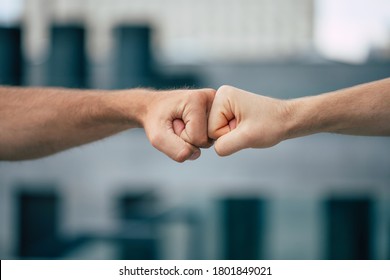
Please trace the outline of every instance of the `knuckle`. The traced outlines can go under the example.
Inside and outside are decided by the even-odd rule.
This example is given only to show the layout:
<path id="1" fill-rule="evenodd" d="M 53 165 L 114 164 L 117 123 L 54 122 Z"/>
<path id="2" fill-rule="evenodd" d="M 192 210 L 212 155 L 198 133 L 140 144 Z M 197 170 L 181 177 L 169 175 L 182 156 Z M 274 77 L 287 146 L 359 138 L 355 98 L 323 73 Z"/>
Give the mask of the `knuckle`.
<path id="1" fill-rule="evenodd" d="M 154 148 L 159 149 L 160 146 L 162 141 L 163 141 L 163 138 L 161 134 L 159 133 L 154 133 L 150 135 L 149 139 L 151 144 Z"/>
<path id="2" fill-rule="evenodd" d="M 204 96 L 205 99 L 209 99 L 211 98 L 213 99 L 215 97 L 216 91 L 215 89 L 207 88 L 205 89 L 204 89 L 201 91 L 203 96 Z"/>
<path id="3" fill-rule="evenodd" d="M 208 92 L 204 90 L 197 90 L 195 91 L 190 93 L 190 98 L 193 99 L 199 100 L 200 99 L 202 100 L 207 98 L 208 94 Z"/>
<path id="4" fill-rule="evenodd" d="M 204 136 L 206 137 L 202 137 L 201 141 L 198 143 L 200 144 L 199 147 L 204 148 L 206 148 L 210 146 L 210 142 L 208 136 Z"/>
<path id="5" fill-rule="evenodd" d="M 207 135 L 207 131 L 205 131 L 204 134 L 197 133 L 193 135 L 192 136 L 190 140 L 191 144 L 192 144 L 198 147 L 205 147 L 209 144 L 209 140 Z"/>
<path id="6" fill-rule="evenodd" d="M 211 99 L 211 96 L 214 97 L 214 94 L 217 92 L 213 89 L 199 89 L 201 90 L 190 91 L 188 95 L 189 101 L 194 102 L 201 104 L 206 103 Z"/>
<path id="7" fill-rule="evenodd" d="M 215 94 L 216 92 L 216 90 L 212 88 L 207 88 L 204 90 L 211 94 Z"/>
<path id="8" fill-rule="evenodd" d="M 227 93 L 234 89 L 232 86 L 227 85 L 223 85 L 219 87 L 217 91 L 219 93 L 217 94 L 223 93 Z"/>
<path id="9" fill-rule="evenodd" d="M 200 148 L 210 148 L 212 145 L 213 147 L 214 141 L 215 140 L 208 137 L 208 140 L 206 144 L 202 147 Z"/>

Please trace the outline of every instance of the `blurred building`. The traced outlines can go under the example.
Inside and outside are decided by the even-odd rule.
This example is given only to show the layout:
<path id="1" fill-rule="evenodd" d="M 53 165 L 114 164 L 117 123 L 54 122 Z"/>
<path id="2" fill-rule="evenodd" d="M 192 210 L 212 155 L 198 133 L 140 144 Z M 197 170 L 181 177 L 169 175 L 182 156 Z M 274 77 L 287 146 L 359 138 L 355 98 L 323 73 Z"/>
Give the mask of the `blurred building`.
<path id="1" fill-rule="evenodd" d="M 178 164 L 152 148 L 142 130 L 132 130 L 104 140 L 39 160 L 12 163 L 0 161 L 0 258 L 147 259 L 381 259 L 390 258 L 390 138 L 333 135 L 319 135 L 287 141 L 267 150 L 246 150 L 227 158 L 219 158 L 212 149 L 203 151 L 198 161 Z M 7 78 L 3 84 L 26 85 L 48 85 L 91 88 L 118 88 L 138 86 L 168 87 L 193 86 L 217 87 L 228 84 L 258 93 L 281 98 L 291 98 L 321 93 L 390 76 L 390 64 L 383 58 L 360 65 L 330 62 L 317 56 L 313 50 L 314 0 L 283 1 L 279 0 L 110 0 L 77 1 L 73 0 L 28 0 L 14 1 L 13 16 L 3 17 L 3 25 L 0 31 L 0 78 Z"/>
<path id="2" fill-rule="evenodd" d="M 278 59 L 302 54 L 312 49 L 313 41 L 313 23 L 314 19 L 313 6 L 313 0 L 296 0 L 292 1 L 272 0 L 168 0 L 164 1 L 154 0 L 111 1 L 107 0 L 88 1 L 64 0 L 49 1 L 45 0 L 27 0 L 23 24 L 28 28 L 27 43 L 27 49 L 33 54 L 37 55 L 45 45 L 42 39 L 47 37 L 48 27 L 51 22 L 60 23 L 82 23 L 87 26 L 88 34 L 88 45 L 93 56 L 98 58 L 105 55 L 109 51 L 111 43 L 110 39 L 112 29 L 118 25 L 140 23 L 149 24 L 154 27 L 153 44 L 160 60 L 170 63 L 195 63 L 207 61 L 257 61 L 261 59 Z"/>

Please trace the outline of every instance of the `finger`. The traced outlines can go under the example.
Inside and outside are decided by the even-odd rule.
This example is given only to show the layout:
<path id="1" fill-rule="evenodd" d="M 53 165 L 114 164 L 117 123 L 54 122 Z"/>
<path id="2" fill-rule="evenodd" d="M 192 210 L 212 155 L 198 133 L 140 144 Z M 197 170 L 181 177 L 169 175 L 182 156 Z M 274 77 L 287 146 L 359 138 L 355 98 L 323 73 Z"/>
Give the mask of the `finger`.
<path id="1" fill-rule="evenodd" d="M 208 136 L 213 139 L 217 139 L 223 135 L 229 133 L 232 129 L 236 127 L 236 120 L 234 114 L 230 108 L 228 100 L 222 95 L 218 96 L 218 94 L 213 104 L 209 115 L 208 124 Z"/>
<path id="2" fill-rule="evenodd" d="M 185 126 L 184 122 L 180 119 L 175 119 L 172 124 L 173 126 L 174 133 L 178 136 L 179 136 L 183 138 L 187 136 L 184 136 L 182 137 L 182 134 L 185 128 Z M 201 148 L 207 148 L 211 147 L 214 143 L 214 139 L 208 138 L 207 143 Z"/>
<path id="3" fill-rule="evenodd" d="M 229 122 L 226 120 L 222 121 L 227 124 L 222 127 L 215 129 L 210 133 L 210 137 L 214 138 L 212 139 L 217 139 L 226 134 L 230 132 L 231 130 L 229 126 Z"/>
<path id="4" fill-rule="evenodd" d="M 186 142 L 178 136 L 174 132 L 173 128 L 170 129 L 164 132 L 159 131 L 154 135 L 150 139 L 152 146 L 164 153 L 168 156 L 174 160 L 178 162 L 184 162 L 185 160 L 198 158 L 200 155 L 200 149 Z"/>
<path id="5" fill-rule="evenodd" d="M 229 129 L 232 130 L 236 128 L 237 126 L 237 121 L 235 117 L 234 119 L 230 120 L 229 123 Z"/>
<path id="6" fill-rule="evenodd" d="M 183 120 L 185 124 L 185 128 L 182 133 L 181 137 L 186 141 L 198 147 L 206 148 L 211 146 L 212 144 L 208 136 L 208 121 L 209 113 L 214 96 L 213 90 L 209 90 L 204 92 L 194 93 L 189 100 L 184 112 L 183 113 Z"/>
<path id="7" fill-rule="evenodd" d="M 237 125 L 237 121 L 235 118 L 231 120 L 224 120 L 224 124 L 225 122 L 228 123 L 224 126 L 220 128 L 219 128 L 213 132 L 215 139 L 217 139 L 222 136 L 230 132 L 234 129 L 235 129 Z"/>
<path id="8" fill-rule="evenodd" d="M 241 127 L 237 127 L 237 128 L 225 134 L 216 140 L 214 147 L 217 154 L 221 156 L 227 156 L 239 151 L 240 150 L 246 148 L 248 148 L 247 142 L 247 138 L 244 134 Z"/>
<path id="9" fill-rule="evenodd" d="M 214 143 L 214 139 L 209 137 L 208 130 L 208 121 L 210 116 L 210 112 L 212 107 L 212 105 L 214 101 L 216 93 L 216 90 L 212 89 L 208 91 L 207 106 L 207 122 L 206 120 L 207 128 L 206 130 L 208 142 L 206 147 L 204 148 L 208 148 L 211 147 Z"/>
<path id="10" fill-rule="evenodd" d="M 177 136 L 180 136 L 184 129 L 185 129 L 185 125 L 183 121 L 184 120 L 179 119 L 175 119 L 172 124 L 174 132 Z"/>

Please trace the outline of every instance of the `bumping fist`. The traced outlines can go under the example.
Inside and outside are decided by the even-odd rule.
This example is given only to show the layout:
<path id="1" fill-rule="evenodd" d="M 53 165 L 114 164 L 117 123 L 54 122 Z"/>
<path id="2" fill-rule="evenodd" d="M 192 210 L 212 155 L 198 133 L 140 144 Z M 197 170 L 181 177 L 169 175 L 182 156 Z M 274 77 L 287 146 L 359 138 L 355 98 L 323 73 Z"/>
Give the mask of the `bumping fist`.
<path id="1" fill-rule="evenodd" d="M 275 99 L 255 94 L 229 86 L 223 86 L 218 89 L 211 108 L 208 121 L 208 134 L 210 138 L 215 139 L 215 150 L 219 156 L 227 156 L 245 148 L 265 148 L 273 146 L 277 144 L 286 138 L 286 122 L 289 113 L 287 101 Z"/>
<path id="2" fill-rule="evenodd" d="M 148 94 L 148 101 L 146 113 L 144 115 L 141 122 L 151 143 L 155 148 L 164 153 L 177 162 L 182 162 L 189 159 L 192 160 L 197 159 L 201 153 L 200 148 L 207 148 L 211 146 L 213 142 L 208 136 L 207 126 L 210 111 L 215 94 L 215 90 L 211 89 L 198 89 L 194 90 L 176 90 L 170 91 L 152 92 Z"/>
<path id="3" fill-rule="evenodd" d="M 288 101 L 280 100 L 255 94 L 229 86 L 222 86 L 216 91 L 211 89 L 179 90 L 149 93 L 147 108 L 142 123 L 148 137 L 153 146 L 176 161 L 180 162 L 197 159 L 201 152 L 200 148 L 209 148 L 215 140 L 215 149 L 218 155 L 226 156 L 246 148 L 264 148 L 273 146 L 287 138 L 287 125 L 289 118 Z"/>

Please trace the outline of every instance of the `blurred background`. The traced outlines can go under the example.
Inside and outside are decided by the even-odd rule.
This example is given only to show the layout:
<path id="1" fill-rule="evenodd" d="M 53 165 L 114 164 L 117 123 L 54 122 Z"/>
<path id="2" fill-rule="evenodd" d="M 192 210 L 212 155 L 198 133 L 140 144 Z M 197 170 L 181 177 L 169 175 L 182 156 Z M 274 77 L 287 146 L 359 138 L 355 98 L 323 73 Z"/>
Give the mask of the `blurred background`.
<path id="1" fill-rule="evenodd" d="M 266 150 L 246 150 L 226 158 L 219 158 L 212 149 L 205 150 L 197 161 L 178 164 L 151 147 L 142 130 L 131 130 L 107 139 L 39 160 L 19 162 L 0 162 L 0 259 L 390 259 L 390 137 L 361 137 L 321 134 L 287 141 Z M 20 86 L 53 86 L 108 89 L 135 87 L 174 88 L 187 87 L 217 87 L 227 84 L 277 98 L 291 98 L 322 93 L 390 76 L 390 2 L 385 0 L 290 0 L 93 0 L 0 0 L 0 84 Z"/>

